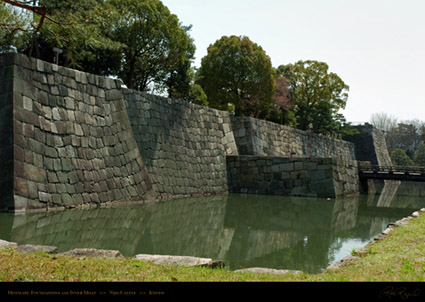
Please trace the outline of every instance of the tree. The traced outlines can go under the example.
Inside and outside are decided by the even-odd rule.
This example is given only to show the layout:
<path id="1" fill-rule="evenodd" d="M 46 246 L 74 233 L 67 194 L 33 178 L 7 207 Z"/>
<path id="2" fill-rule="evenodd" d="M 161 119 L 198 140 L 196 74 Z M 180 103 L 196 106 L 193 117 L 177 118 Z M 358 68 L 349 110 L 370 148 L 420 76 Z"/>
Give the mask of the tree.
<path id="1" fill-rule="evenodd" d="M 235 114 L 239 116 L 251 116 L 258 117 L 271 103 L 275 88 L 275 83 L 274 74 L 270 59 L 262 48 L 247 37 L 243 36 L 224 36 L 208 47 L 208 54 L 202 60 L 200 69 L 198 70 L 196 83 L 201 86 L 208 98 L 208 102 L 211 107 L 222 110 L 232 110 L 234 107 Z"/>
<path id="2" fill-rule="evenodd" d="M 122 43 L 124 47 L 121 55 L 120 66 L 116 73 L 128 87 L 144 91 L 148 90 L 152 84 L 157 91 L 167 90 L 171 97 L 179 89 L 188 91 L 188 77 L 190 70 L 190 64 L 194 57 L 195 47 L 193 41 L 188 34 L 190 28 L 181 25 L 176 15 L 170 13 L 169 9 L 158 0 L 109 0 L 109 4 L 119 11 L 120 17 L 111 28 L 110 34 L 113 40 Z"/>
<path id="3" fill-rule="evenodd" d="M 381 130 L 386 134 L 391 131 L 395 128 L 397 127 L 397 118 L 389 115 L 385 113 L 373 113 L 371 116 L 370 120 L 370 124 L 371 124 L 375 127 Z"/>
<path id="4" fill-rule="evenodd" d="M 92 49 L 102 48 L 110 50 L 117 47 L 117 43 L 111 41 L 103 36 L 100 30 L 102 22 L 110 18 L 110 11 L 105 9 L 101 0 L 83 0 L 79 1 L 49 0 L 32 1 L 14 0 L 3 0 L 2 5 L 6 3 L 14 8 L 15 22 L 8 22 L 6 28 L 7 38 L 12 41 L 10 48 L 21 53 L 48 61 L 52 61 L 54 57 L 54 48 L 60 48 L 64 51 L 61 60 L 61 64 L 70 67 L 81 67 L 81 61 L 85 59 L 92 54 Z M 4 19 L 0 19 L 0 25 L 2 25 Z"/>
<path id="5" fill-rule="evenodd" d="M 95 74 L 116 76 L 122 79 L 128 87 L 144 91 L 152 89 L 159 93 L 167 92 L 169 97 L 183 98 L 197 102 L 205 102 L 205 96 L 200 88 L 194 85 L 194 73 L 191 68 L 195 50 L 193 39 L 189 36 L 190 26 L 183 26 L 175 15 L 171 14 L 167 7 L 159 0 L 39 0 L 30 5 L 31 1 L 1 0 L 16 4 L 33 13 L 32 19 L 26 27 L 20 25 L 13 33 L 21 30 L 24 43 L 18 44 L 2 38 L 1 50 L 13 46 L 20 52 L 47 61 L 53 61 L 55 47 L 63 50 L 59 63 L 67 67 L 76 68 Z M 6 29 L 10 31 L 11 15 L 2 5 L 0 9 L 0 25 L 9 24 Z M 8 34 L 9 40 L 12 35 Z"/>
<path id="6" fill-rule="evenodd" d="M 170 98 L 175 98 L 187 101 L 191 103 L 194 103 L 199 105 L 208 106 L 207 96 L 200 85 L 195 83 L 195 71 L 193 67 L 188 70 L 184 70 L 180 75 L 177 72 L 174 76 L 182 81 L 175 81 L 174 86 L 170 84 L 168 89 Z"/>
<path id="7" fill-rule="evenodd" d="M 390 130 L 387 135 L 386 139 L 388 146 L 389 150 L 392 150 L 398 148 L 402 149 L 413 158 L 413 155 L 416 151 L 420 141 L 420 136 L 417 128 L 413 125 L 409 123 L 399 122 L 397 127 Z"/>
<path id="8" fill-rule="evenodd" d="M 289 86 L 289 82 L 284 77 L 279 77 L 275 79 L 276 84 L 276 88 L 273 97 L 272 104 L 268 107 L 261 113 L 260 117 L 273 122 L 284 125 L 288 125 L 292 126 L 296 124 L 296 120 L 293 111 L 291 111 L 292 106 L 291 101 L 289 97 L 290 91 Z"/>
<path id="9" fill-rule="evenodd" d="M 117 12 L 105 5 L 103 0 L 40 0 L 40 4 L 47 8 L 47 14 L 60 23 L 51 23 L 47 22 L 41 29 L 37 44 L 38 48 L 35 54 L 35 56 L 49 62 L 54 55 L 53 50 L 54 46 L 63 50 L 63 54 L 61 58 L 60 64 L 69 67 L 81 69 L 88 72 L 93 72 L 88 66 L 90 62 L 94 61 L 96 65 L 100 62 L 95 59 L 98 52 L 104 53 L 117 51 L 122 48 L 121 44 L 113 40 L 104 33 L 111 21 L 117 18 Z M 103 61 L 108 61 L 109 65 L 112 63 L 110 59 L 103 57 Z M 105 72 L 98 72 L 104 76 Z"/>
<path id="10" fill-rule="evenodd" d="M 349 127 L 344 118 L 338 111 L 345 108 L 348 96 L 349 87 L 345 84 L 339 76 L 330 72 L 327 63 L 309 60 L 307 61 L 299 61 L 294 64 L 282 65 L 277 68 L 277 75 L 288 80 L 290 84 L 290 93 L 289 98 L 291 99 L 292 109 L 295 115 L 297 123 L 297 128 L 304 130 L 308 130 L 311 123 L 313 126 L 313 131 L 317 133 L 328 134 L 336 134 L 342 132 Z"/>
<path id="11" fill-rule="evenodd" d="M 290 91 L 290 84 L 288 80 L 284 78 L 280 77 L 276 79 L 276 89 L 273 98 L 273 104 L 274 104 L 279 107 L 286 110 L 290 109 L 292 107 L 290 97 L 289 99 Z"/>
<path id="12" fill-rule="evenodd" d="M 423 142 L 418 148 L 418 149 L 415 154 L 414 161 L 417 165 L 421 166 L 425 166 L 425 145 Z"/>
<path id="13" fill-rule="evenodd" d="M 392 151 L 390 156 L 392 161 L 395 165 L 402 166 L 409 166 L 413 165 L 413 161 L 411 159 L 406 153 L 403 149 L 397 148 Z"/>
<path id="14" fill-rule="evenodd" d="M 1 30 L 0 35 L 0 53 L 10 52 L 14 50 L 21 45 L 22 41 L 23 35 L 29 31 L 30 27 L 30 20 L 29 15 L 27 11 L 20 8 L 9 3 L 2 1 L 0 4 L 0 26 Z"/>

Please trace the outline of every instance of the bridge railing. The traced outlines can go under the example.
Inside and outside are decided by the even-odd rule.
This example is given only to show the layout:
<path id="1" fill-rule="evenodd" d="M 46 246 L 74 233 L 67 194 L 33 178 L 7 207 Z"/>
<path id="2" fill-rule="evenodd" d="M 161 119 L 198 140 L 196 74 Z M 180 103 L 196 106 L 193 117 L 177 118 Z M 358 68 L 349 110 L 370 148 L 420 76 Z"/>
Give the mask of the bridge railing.
<path id="1" fill-rule="evenodd" d="M 359 167 L 359 172 L 366 173 L 387 173 L 392 174 L 396 173 L 411 174 L 425 174 L 425 167 L 421 166 L 381 166 L 366 164 L 360 164 Z"/>

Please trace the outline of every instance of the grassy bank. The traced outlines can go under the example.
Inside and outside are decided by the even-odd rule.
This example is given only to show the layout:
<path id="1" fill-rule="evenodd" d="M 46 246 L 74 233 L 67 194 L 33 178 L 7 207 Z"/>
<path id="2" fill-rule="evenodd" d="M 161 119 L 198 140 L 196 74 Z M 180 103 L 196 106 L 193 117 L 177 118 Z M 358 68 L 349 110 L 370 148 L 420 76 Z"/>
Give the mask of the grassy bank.
<path id="1" fill-rule="evenodd" d="M 408 225 L 396 227 L 384 240 L 377 241 L 368 245 L 364 252 L 356 254 L 357 258 L 350 261 L 349 265 L 330 271 L 318 274 L 294 274 L 281 275 L 246 273 L 237 273 L 222 269 L 199 268 L 156 265 L 132 259 L 104 259 L 71 257 L 57 254 L 53 255 L 42 253 L 19 253 L 13 248 L 5 248 L 0 250 L 0 281 L 135 281 L 139 282 L 158 281 L 196 281 L 200 282 L 211 281 L 215 282 L 264 281 L 393 281 L 424 281 L 425 277 L 425 213 L 409 221 Z"/>

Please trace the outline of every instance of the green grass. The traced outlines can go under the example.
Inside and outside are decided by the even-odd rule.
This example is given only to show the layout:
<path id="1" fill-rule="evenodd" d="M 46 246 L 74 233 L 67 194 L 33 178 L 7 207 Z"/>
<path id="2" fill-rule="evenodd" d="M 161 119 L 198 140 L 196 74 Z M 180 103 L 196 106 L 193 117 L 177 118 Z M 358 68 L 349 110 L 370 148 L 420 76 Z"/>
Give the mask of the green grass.
<path id="1" fill-rule="evenodd" d="M 52 255 L 44 253 L 19 253 L 13 248 L 5 248 L 0 250 L 0 281 L 72 281 L 76 282 L 85 281 L 135 281 L 139 282 L 162 281 L 168 282 L 181 281 L 211 282 L 290 281 L 324 281 L 328 282 L 345 281 L 425 281 L 425 214 L 411 220 L 407 226 L 400 226 L 390 233 L 386 239 L 369 244 L 365 252 L 358 254 L 353 253 L 358 257 L 350 262 L 350 265 L 332 271 L 328 271 L 318 274 L 279 275 L 246 273 L 238 273 L 223 269 L 215 269 L 195 267 L 185 267 L 161 265 L 157 265 L 130 258 L 116 259 L 79 258 L 61 255 Z"/>

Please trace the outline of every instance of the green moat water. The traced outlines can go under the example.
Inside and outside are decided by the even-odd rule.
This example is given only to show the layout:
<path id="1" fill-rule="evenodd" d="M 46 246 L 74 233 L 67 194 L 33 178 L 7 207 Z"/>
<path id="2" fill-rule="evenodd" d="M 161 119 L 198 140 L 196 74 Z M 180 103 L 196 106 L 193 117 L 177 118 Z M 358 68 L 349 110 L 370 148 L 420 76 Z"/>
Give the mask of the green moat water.
<path id="1" fill-rule="evenodd" d="M 302 270 L 311 273 L 320 272 L 332 263 L 350 254 L 354 248 L 363 246 L 387 227 L 388 223 L 396 221 L 425 206 L 425 185 L 415 186 L 414 190 L 403 185 L 382 185 L 379 194 L 340 199 L 327 199 L 237 194 L 170 200 L 127 207 L 105 208 L 29 214 L 0 214 L 0 238 L 22 244 L 56 245 L 61 252 L 77 248 L 117 249 L 126 257 L 142 254 L 181 255 L 212 258 L 224 260 L 230 269 L 253 267 Z"/>

